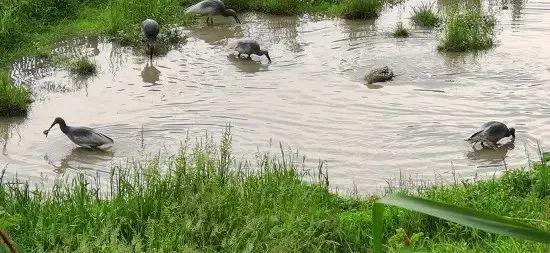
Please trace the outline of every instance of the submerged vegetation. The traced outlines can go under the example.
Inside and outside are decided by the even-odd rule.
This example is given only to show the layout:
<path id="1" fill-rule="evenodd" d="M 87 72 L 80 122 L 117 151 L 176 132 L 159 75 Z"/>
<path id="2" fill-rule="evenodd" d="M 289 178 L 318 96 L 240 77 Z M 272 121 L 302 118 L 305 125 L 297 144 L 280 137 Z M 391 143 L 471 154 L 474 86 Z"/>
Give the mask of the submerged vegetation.
<path id="1" fill-rule="evenodd" d="M 492 17 L 483 15 L 482 11 L 471 8 L 463 11 L 453 11 L 447 14 L 444 22 L 442 35 L 438 49 L 442 51 L 461 52 L 473 50 L 481 50 L 491 48 L 494 42 L 493 41 L 494 21 Z"/>
<path id="2" fill-rule="evenodd" d="M 404 26 L 402 22 L 398 22 L 395 28 L 394 27 L 393 36 L 395 37 L 402 38 L 409 37 L 410 33 Z"/>
<path id="3" fill-rule="evenodd" d="M 16 116 L 25 115 L 27 112 L 28 105 L 30 101 L 30 93 L 28 89 L 22 86 L 18 85 L 14 85 L 10 80 L 7 72 L 0 70 L 0 116 Z"/>
<path id="4" fill-rule="evenodd" d="M 69 68 L 70 72 L 74 74 L 85 76 L 92 75 L 96 73 L 97 71 L 97 66 L 95 62 L 93 62 L 87 58 L 81 58 L 79 59 L 74 61 L 70 63 Z"/>
<path id="5" fill-rule="evenodd" d="M 0 224 L 9 232 L 21 252 L 47 251 L 88 252 L 142 252 L 146 251 L 175 252 L 202 251 L 247 252 L 365 252 L 372 248 L 372 209 L 375 198 L 342 197 L 330 192 L 325 174 L 303 178 L 304 174 L 293 161 L 275 159 L 267 154 L 258 159 L 259 168 L 251 168 L 235 162 L 230 154 L 230 137 L 226 134 L 219 149 L 209 142 L 190 149 L 184 149 L 170 161 L 157 159 L 145 166 L 135 166 L 129 169 L 113 169 L 112 173 L 101 180 L 91 180 L 81 177 L 63 185 L 58 185 L 50 191 L 34 190 L 26 183 L 9 183 L 4 180 L 0 185 Z M 434 187 L 420 193 L 426 198 L 515 218 L 543 229 L 549 229 L 546 216 L 549 210 L 550 168 L 542 161 L 531 170 L 510 170 L 500 177 L 474 183 L 465 182 L 449 186 Z M 487 234 L 480 231 L 398 208 L 388 208 L 384 216 L 385 229 L 384 238 L 386 251 L 394 251 L 406 248 L 426 252 L 542 252 L 547 246 L 543 244 Z"/>
<path id="6" fill-rule="evenodd" d="M 433 9 L 432 5 L 426 4 L 422 4 L 421 6 L 413 8 L 412 21 L 417 25 L 427 27 L 435 27 L 439 25 L 441 21 L 441 19 L 438 15 Z"/>

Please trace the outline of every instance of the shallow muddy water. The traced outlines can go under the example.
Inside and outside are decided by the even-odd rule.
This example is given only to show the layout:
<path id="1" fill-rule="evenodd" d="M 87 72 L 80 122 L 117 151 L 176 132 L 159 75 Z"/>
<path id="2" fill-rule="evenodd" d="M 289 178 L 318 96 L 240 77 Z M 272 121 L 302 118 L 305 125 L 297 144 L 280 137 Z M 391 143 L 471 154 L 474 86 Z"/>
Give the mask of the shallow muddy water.
<path id="1" fill-rule="evenodd" d="M 480 54 L 442 54 L 437 51 L 437 32 L 413 27 L 411 38 L 393 39 L 390 34 L 396 22 L 401 19 L 408 25 L 411 7 L 418 5 L 419 1 L 408 1 L 406 5 L 389 8 L 376 21 L 349 21 L 329 18 L 295 17 L 278 17 L 250 13 L 241 15 L 242 25 L 237 25 L 230 19 L 217 18 L 215 27 L 201 25 L 184 29 L 189 38 L 180 48 L 154 60 L 153 66 L 147 64 L 147 56 L 133 54 L 133 50 L 103 42 L 95 38 L 82 38 L 58 43 L 56 51 L 70 55 L 91 56 L 99 65 L 99 75 L 86 79 L 76 79 L 64 71 L 44 66 L 39 59 L 24 59 L 14 64 L 12 76 L 16 81 L 30 86 L 36 98 L 27 119 L 0 119 L 1 167 L 7 166 L 6 175 L 31 179 L 54 178 L 66 172 L 83 170 L 93 175 L 98 171 L 109 171 L 110 165 L 176 151 L 188 135 L 191 143 L 207 131 L 217 138 L 228 124 L 232 125 L 234 154 L 237 158 L 252 159 L 257 151 L 278 152 L 280 141 L 283 146 L 308 157 L 308 163 L 314 167 L 319 159 L 325 161 L 332 186 L 349 190 L 353 184 L 361 192 L 372 191 L 400 173 L 428 179 L 450 179 L 454 171 L 459 177 L 470 177 L 478 173 L 492 173 L 507 167 L 526 166 L 530 157 L 536 158 L 537 143 L 544 147 L 550 135 L 550 27 L 550 4 L 543 1 L 514 2 L 507 11 L 494 8 L 498 22 L 496 48 Z M 94 127 L 116 140 L 109 152 L 96 152 L 77 148 L 56 127 L 46 139 L 42 133 L 57 115 L 64 117 L 68 124 Z M 515 146 L 493 151 L 474 152 L 464 139 L 483 123 L 490 120 L 502 121 L 518 129 Z M 273 62 L 267 65 L 267 59 L 255 57 L 255 61 L 237 59 L 227 47 L 233 40 L 244 37 L 258 39 L 270 52 Z M 398 75 L 393 82 L 368 85 L 361 78 L 368 69 L 389 65 Z"/>

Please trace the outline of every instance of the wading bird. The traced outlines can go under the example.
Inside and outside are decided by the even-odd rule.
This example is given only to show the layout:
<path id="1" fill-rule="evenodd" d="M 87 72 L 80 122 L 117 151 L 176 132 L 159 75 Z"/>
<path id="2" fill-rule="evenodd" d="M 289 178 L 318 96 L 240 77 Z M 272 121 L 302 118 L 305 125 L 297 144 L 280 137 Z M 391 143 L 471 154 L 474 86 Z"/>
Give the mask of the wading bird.
<path id="1" fill-rule="evenodd" d="M 187 8 L 186 11 L 188 13 L 201 14 L 199 15 L 208 16 L 206 20 L 207 24 L 213 24 L 213 16 L 217 15 L 221 15 L 226 17 L 233 16 L 237 23 L 241 23 L 234 10 L 226 7 L 224 3 L 220 0 L 204 0 L 196 4 Z"/>
<path id="2" fill-rule="evenodd" d="M 143 36 L 143 41 L 146 43 L 148 52 L 150 57 L 151 62 L 153 60 L 152 59 L 154 51 L 157 41 L 157 37 L 159 33 L 159 24 L 154 20 L 150 19 L 146 19 L 141 23 L 141 27 Z"/>
<path id="3" fill-rule="evenodd" d="M 504 124 L 500 122 L 495 121 L 491 121 L 482 125 L 481 128 L 466 140 L 473 144 L 480 142 L 483 148 L 486 144 L 491 148 L 495 149 L 498 147 L 497 143 L 503 138 L 512 136 L 512 141 L 516 140 L 515 139 L 515 128 L 509 128 Z"/>
<path id="4" fill-rule="evenodd" d="M 80 146 L 90 148 L 97 148 L 101 146 L 114 143 L 114 141 L 109 137 L 90 128 L 86 127 L 75 127 L 67 126 L 65 122 L 61 117 L 57 117 L 52 124 L 49 129 L 42 131 L 47 136 L 52 127 L 59 123 L 61 131 L 74 143 Z"/>
<path id="5" fill-rule="evenodd" d="M 245 39 L 245 40 L 238 40 L 234 49 L 238 52 L 238 57 L 240 57 L 242 53 L 248 55 L 248 59 L 251 59 L 251 55 L 254 54 L 260 56 L 261 56 L 265 55 L 270 63 L 271 61 L 269 54 L 267 50 L 261 50 L 260 46 L 258 42 L 254 40 Z"/>

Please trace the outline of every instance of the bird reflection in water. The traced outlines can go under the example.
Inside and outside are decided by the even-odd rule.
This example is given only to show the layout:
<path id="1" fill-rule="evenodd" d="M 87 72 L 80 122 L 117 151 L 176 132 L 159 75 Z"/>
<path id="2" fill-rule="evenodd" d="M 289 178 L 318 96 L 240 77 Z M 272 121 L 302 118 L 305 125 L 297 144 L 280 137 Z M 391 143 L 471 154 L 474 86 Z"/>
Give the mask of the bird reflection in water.
<path id="1" fill-rule="evenodd" d="M 261 62 L 251 61 L 247 61 L 239 59 L 236 54 L 229 54 L 228 57 L 229 61 L 238 68 L 240 72 L 249 73 L 254 73 L 262 71 L 267 71 L 269 65 L 263 64 Z"/>
<path id="2" fill-rule="evenodd" d="M 147 64 L 141 72 L 141 75 L 143 82 L 148 83 L 155 84 L 153 85 L 158 85 L 158 83 L 157 83 L 160 79 L 160 74 L 161 72 L 155 67 L 151 64 L 151 66 L 148 62 Z"/>
<path id="3" fill-rule="evenodd" d="M 97 168 L 90 166 L 88 167 L 87 165 L 94 165 L 106 161 L 110 161 L 114 156 L 114 152 L 110 150 L 95 149 L 91 149 L 83 147 L 78 147 L 71 150 L 71 152 L 61 159 L 57 164 L 46 154 L 44 158 L 50 165 L 54 167 L 54 172 L 61 174 L 65 173 L 69 169 L 90 169 L 97 170 Z"/>
<path id="4" fill-rule="evenodd" d="M 502 161 L 507 157 L 507 153 L 515 148 L 514 142 L 508 142 L 501 145 L 495 149 L 491 149 L 487 148 L 477 149 L 474 147 L 472 151 L 469 151 L 466 155 L 469 160 L 476 161 L 487 162 L 492 165 L 501 165 Z"/>

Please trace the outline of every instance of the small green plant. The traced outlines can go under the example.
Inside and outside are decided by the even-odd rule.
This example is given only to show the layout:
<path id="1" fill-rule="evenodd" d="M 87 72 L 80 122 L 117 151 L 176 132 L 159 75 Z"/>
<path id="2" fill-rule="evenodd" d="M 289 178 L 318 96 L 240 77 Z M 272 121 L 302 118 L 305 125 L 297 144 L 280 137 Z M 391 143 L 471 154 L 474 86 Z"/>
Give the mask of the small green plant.
<path id="1" fill-rule="evenodd" d="M 481 50 L 490 48 L 493 44 L 493 32 L 495 23 L 493 17 L 484 16 L 479 10 L 471 9 L 464 11 L 456 11 L 449 13 L 445 19 L 442 35 L 438 49 L 442 51 L 461 52 L 473 50 Z"/>
<path id="2" fill-rule="evenodd" d="M 393 33 L 394 37 L 402 38 L 409 37 L 410 33 L 404 26 L 402 22 L 398 22 L 395 28 Z"/>
<path id="3" fill-rule="evenodd" d="M 69 69 L 71 73 L 84 76 L 92 75 L 96 73 L 97 71 L 97 67 L 95 62 L 93 62 L 87 58 L 81 58 L 77 60 L 70 63 Z"/>
<path id="4" fill-rule="evenodd" d="M 0 71 L 0 116 L 19 116 L 26 115 L 28 109 L 28 105 L 30 101 L 30 93 L 28 89 L 20 85 L 16 85 L 12 83 L 6 71 Z"/>
<path id="5" fill-rule="evenodd" d="M 378 17 L 384 6 L 384 0 L 343 0 L 339 6 L 337 6 L 338 11 L 341 16 L 347 19 L 365 19 Z"/>
<path id="6" fill-rule="evenodd" d="M 417 25 L 427 27 L 435 27 L 439 25 L 441 21 L 441 20 L 437 13 L 433 9 L 432 5 L 426 4 L 422 4 L 421 6 L 417 7 L 413 7 L 412 21 Z"/>

